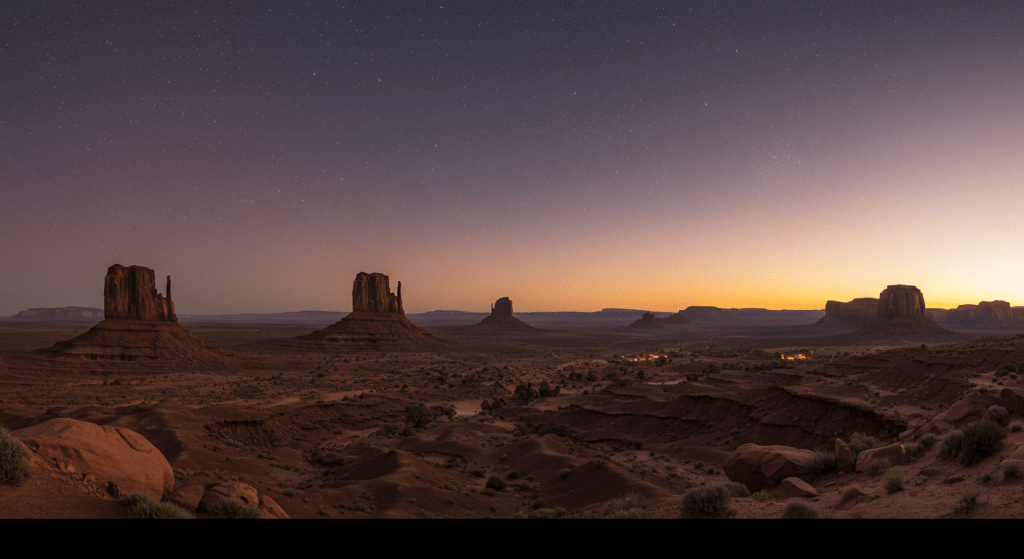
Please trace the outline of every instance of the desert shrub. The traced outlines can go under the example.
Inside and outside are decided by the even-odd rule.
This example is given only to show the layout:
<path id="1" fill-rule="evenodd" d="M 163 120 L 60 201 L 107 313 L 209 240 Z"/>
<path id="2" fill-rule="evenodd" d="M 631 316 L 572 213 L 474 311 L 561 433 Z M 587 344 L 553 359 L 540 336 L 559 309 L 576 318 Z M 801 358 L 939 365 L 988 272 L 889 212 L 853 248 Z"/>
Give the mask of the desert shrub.
<path id="1" fill-rule="evenodd" d="M 512 514 L 511 518 L 514 519 L 527 519 L 530 517 L 524 513 L 520 512 L 517 512 Z"/>
<path id="2" fill-rule="evenodd" d="M 406 423 L 412 423 L 414 428 L 423 428 L 434 418 L 425 404 L 420 403 L 416 406 L 409 406 L 405 408 L 406 415 L 405 419 Z"/>
<path id="3" fill-rule="evenodd" d="M 559 471 L 559 478 L 564 480 L 568 478 L 569 477 L 571 473 L 571 469 L 567 468 L 566 468 Z"/>
<path id="4" fill-rule="evenodd" d="M 853 498 L 857 493 L 856 487 L 848 487 L 843 493 L 840 503 L 841 504 Z"/>
<path id="5" fill-rule="evenodd" d="M 257 507 L 250 505 L 246 505 L 234 499 L 224 498 L 214 505 L 209 509 L 214 518 L 227 519 L 260 519 L 260 513 Z"/>
<path id="6" fill-rule="evenodd" d="M 905 472 L 899 468 L 893 468 L 886 472 L 883 478 L 883 487 L 887 493 L 893 493 L 902 489 Z"/>
<path id="7" fill-rule="evenodd" d="M 826 451 L 824 452 L 816 451 L 812 459 L 802 466 L 799 477 L 805 481 L 810 482 L 817 480 L 827 473 L 837 470 L 837 463 L 834 453 Z"/>
<path id="8" fill-rule="evenodd" d="M 132 493 L 125 497 L 123 502 L 128 508 L 129 518 L 136 519 L 194 519 L 195 517 L 184 509 L 172 503 L 166 502 L 158 502 L 154 500 L 148 495 L 144 493 Z"/>
<path id="9" fill-rule="evenodd" d="M 756 500 L 762 502 L 770 500 L 772 498 L 772 494 L 766 490 L 762 490 L 751 494 L 751 497 Z"/>
<path id="10" fill-rule="evenodd" d="M 511 480 L 516 479 L 521 475 L 519 471 L 517 470 L 509 470 L 511 471 L 507 472 L 506 477 Z"/>
<path id="11" fill-rule="evenodd" d="M 541 497 L 538 497 L 531 506 L 535 509 L 541 509 L 547 507 L 547 500 Z"/>
<path id="12" fill-rule="evenodd" d="M 1010 425 L 1009 430 L 1011 432 L 1020 432 L 1024 426 L 1019 422 L 1015 422 Z"/>
<path id="13" fill-rule="evenodd" d="M 782 518 L 787 519 L 815 519 L 819 517 L 818 513 L 806 500 L 800 499 L 789 501 L 786 506 L 783 513 Z"/>
<path id="14" fill-rule="evenodd" d="M 27 453 L 22 444 L 18 441 L 4 428 L 0 426 L 0 483 L 18 485 L 31 474 L 31 469 L 25 459 Z"/>
<path id="15" fill-rule="evenodd" d="M 491 488 L 488 487 L 480 491 L 480 494 L 486 496 L 492 496 L 492 498 L 495 494 L 495 490 Z"/>
<path id="16" fill-rule="evenodd" d="M 728 509 L 730 501 L 729 491 L 722 485 L 712 485 L 693 488 L 685 492 L 682 502 L 684 516 L 691 518 L 706 517 L 724 514 Z"/>
<path id="17" fill-rule="evenodd" d="M 918 439 L 917 444 L 927 449 L 935 445 L 939 440 L 937 436 L 933 434 L 929 433 L 929 434 L 924 435 Z"/>
<path id="18" fill-rule="evenodd" d="M 891 468 L 891 464 L 888 458 L 872 459 L 866 466 L 865 473 L 871 476 L 877 476 Z"/>
<path id="19" fill-rule="evenodd" d="M 943 444 L 939 456 L 942 458 L 952 458 L 957 457 L 960 453 L 963 442 L 963 433 L 960 431 L 954 431 L 947 434 L 943 439 Z"/>
<path id="20" fill-rule="evenodd" d="M 538 397 L 537 391 L 533 389 L 531 383 L 521 384 L 517 386 L 514 392 L 514 398 L 524 403 L 528 403 L 534 400 Z"/>
<path id="21" fill-rule="evenodd" d="M 555 397 L 559 395 L 561 387 L 557 387 L 552 389 L 549 384 L 546 380 L 541 382 L 538 392 L 539 397 Z"/>
<path id="22" fill-rule="evenodd" d="M 722 484 L 729 493 L 731 497 L 742 498 L 749 497 L 751 494 L 747 487 L 741 483 L 735 482 L 727 482 L 729 483 Z"/>
<path id="23" fill-rule="evenodd" d="M 478 468 L 474 470 L 473 469 L 472 474 L 473 476 L 479 478 L 483 478 L 486 472 L 483 468 Z"/>
<path id="24" fill-rule="evenodd" d="M 555 509 L 549 508 L 539 508 L 533 512 L 532 518 L 541 519 L 552 519 L 557 518 L 557 514 Z"/>
<path id="25" fill-rule="evenodd" d="M 881 446 L 881 443 L 876 439 L 863 433 L 855 432 L 851 437 L 851 439 L 848 445 L 855 459 L 860 452 Z"/>
<path id="26" fill-rule="evenodd" d="M 650 507 L 650 502 L 644 494 L 639 492 L 631 492 L 610 502 L 609 518 L 636 518 L 633 516 L 616 516 L 619 512 L 636 510 L 645 511 Z"/>
<path id="27" fill-rule="evenodd" d="M 1004 469 L 1004 478 L 1013 477 L 1021 477 L 1021 469 L 1018 464 L 1012 463 L 1007 465 Z"/>
<path id="28" fill-rule="evenodd" d="M 1001 441 L 1007 437 L 1007 430 L 991 419 L 985 419 L 971 424 L 964 429 L 962 445 L 960 451 L 960 463 L 967 466 L 975 464 L 994 453 L 1001 447 Z"/>
<path id="29" fill-rule="evenodd" d="M 634 508 L 630 509 L 621 509 L 614 512 L 608 518 L 619 519 L 648 519 L 650 517 L 646 510 L 641 508 Z"/>
<path id="30" fill-rule="evenodd" d="M 502 491 L 506 489 L 507 484 L 505 480 L 500 477 L 496 475 L 492 475 L 486 483 L 485 487 L 491 489 L 495 491 Z"/>
<path id="31" fill-rule="evenodd" d="M 977 507 L 978 503 L 979 492 L 970 491 L 965 493 L 956 504 L 954 508 L 954 512 L 960 512 L 967 513 Z"/>

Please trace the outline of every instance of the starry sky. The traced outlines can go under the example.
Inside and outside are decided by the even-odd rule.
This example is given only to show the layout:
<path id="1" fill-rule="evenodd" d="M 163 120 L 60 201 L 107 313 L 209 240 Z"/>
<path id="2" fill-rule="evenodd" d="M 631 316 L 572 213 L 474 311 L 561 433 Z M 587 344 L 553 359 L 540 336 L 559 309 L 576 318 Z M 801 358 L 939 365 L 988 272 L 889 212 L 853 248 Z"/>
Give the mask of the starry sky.
<path id="1" fill-rule="evenodd" d="M 0 9 L 0 315 L 33 307 L 102 306 L 102 278 L 110 264 L 144 265 L 172 278 L 178 314 L 351 310 L 351 283 L 358 271 L 380 272 L 402 282 L 406 312 L 452 309 L 485 312 L 498 297 L 510 296 L 517 311 L 590 311 L 613 307 L 674 311 L 693 305 L 821 310 L 826 300 L 876 296 L 890 283 L 916 284 L 932 308 L 997 299 L 1024 306 L 1024 5 L 1015 1 L 513 1 L 78 1 L 14 0 Z"/>

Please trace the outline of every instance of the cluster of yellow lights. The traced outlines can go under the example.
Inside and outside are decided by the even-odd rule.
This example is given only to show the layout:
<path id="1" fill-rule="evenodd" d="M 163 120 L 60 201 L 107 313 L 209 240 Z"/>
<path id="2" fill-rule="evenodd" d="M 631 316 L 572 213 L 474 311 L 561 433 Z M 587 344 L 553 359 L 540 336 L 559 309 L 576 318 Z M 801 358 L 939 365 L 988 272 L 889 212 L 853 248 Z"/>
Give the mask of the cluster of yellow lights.
<path id="1" fill-rule="evenodd" d="M 800 354 L 790 355 L 781 355 L 781 359 L 789 360 L 808 359 L 809 357 L 801 353 Z"/>
<path id="2" fill-rule="evenodd" d="M 648 361 L 652 360 L 656 360 L 662 357 L 667 357 L 667 355 L 648 354 L 643 356 L 635 357 L 625 357 L 626 360 L 632 362 Z"/>

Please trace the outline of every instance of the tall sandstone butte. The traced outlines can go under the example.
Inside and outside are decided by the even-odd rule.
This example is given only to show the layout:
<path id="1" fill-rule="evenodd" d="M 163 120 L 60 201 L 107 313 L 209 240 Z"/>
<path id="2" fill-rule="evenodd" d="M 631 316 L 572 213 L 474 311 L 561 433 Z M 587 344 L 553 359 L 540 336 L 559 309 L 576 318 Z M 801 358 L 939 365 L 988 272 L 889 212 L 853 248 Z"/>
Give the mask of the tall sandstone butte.
<path id="1" fill-rule="evenodd" d="M 897 284 L 899 285 L 890 285 L 880 294 L 878 306 L 878 318 L 904 317 L 916 317 L 925 318 L 925 304 L 922 292 L 915 286 Z"/>
<path id="2" fill-rule="evenodd" d="M 155 272 L 145 266 L 134 266 L 126 267 L 118 264 L 109 267 L 104 280 L 104 319 L 118 319 L 177 322 L 171 292 L 171 278 L 167 275 L 166 298 L 158 293 L 155 286 Z"/>
<path id="3" fill-rule="evenodd" d="M 354 280 L 352 293 L 353 303 L 353 312 L 365 312 L 390 313 L 404 315 L 401 296 L 401 282 L 398 282 L 397 295 L 391 293 L 389 285 L 389 277 L 380 273 L 367 274 L 361 271 Z"/>
<path id="4" fill-rule="evenodd" d="M 504 315 L 513 316 L 513 304 L 509 297 L 502 297 L 495 302 L 492 306 L 491 313 L 493 315 Z"/>
<path id="5" fill-rule="evenodd" d="M 523 322 L 519 319 L 513 316 L 513 303 L 509 297 L 502 297 L 493 303 L 491 309 L 491 314 L 483 319 L 477 326 L 481 326 L 491 328 L 509 329 L 530 330 L 538 330 L 533 327 Z"/>

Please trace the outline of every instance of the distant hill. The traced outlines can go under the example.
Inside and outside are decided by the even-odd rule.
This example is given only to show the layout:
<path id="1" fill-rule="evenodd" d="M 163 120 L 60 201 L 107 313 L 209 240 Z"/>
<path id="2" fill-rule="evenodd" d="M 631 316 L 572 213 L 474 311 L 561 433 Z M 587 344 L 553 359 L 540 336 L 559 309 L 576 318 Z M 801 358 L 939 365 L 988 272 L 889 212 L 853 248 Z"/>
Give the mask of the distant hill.
<path id="1" fill-rule="evenodd" d="M 0 317 L 6 319 L 17 319 L 35 321 L 63 321 L 97 323 L 104 319 L 104 310 L 97 308 L 78 307 L 68 306 L 70 307 L 52 308 L 31 308 L 20 312 L 15 315 Z"/>
<path id="2" fill-rule="evenodd" d="M 801 325 L 811 323 L 825 316 L 825 310 L 771 310 L 760 308 L 725 309 L 711 306 L 691 306 L 679 313 L 690 317 L 694 323 L 717 324 L 784 324 Z"/>

